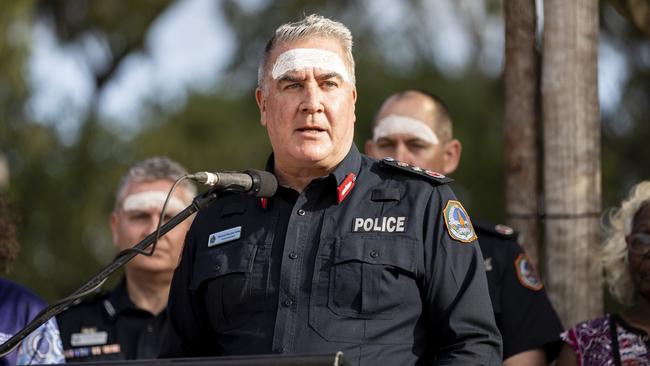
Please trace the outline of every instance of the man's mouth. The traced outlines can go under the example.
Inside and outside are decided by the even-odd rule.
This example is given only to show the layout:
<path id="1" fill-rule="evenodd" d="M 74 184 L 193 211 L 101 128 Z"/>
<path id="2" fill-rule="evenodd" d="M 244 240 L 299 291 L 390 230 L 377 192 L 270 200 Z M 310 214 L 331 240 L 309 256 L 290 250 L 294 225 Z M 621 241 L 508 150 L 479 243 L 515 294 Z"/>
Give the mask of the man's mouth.
<path id="1" fill-rule="evenodd" d="M 303 133 L 311 133 L 315 134 L 326 131 L 324 129 L 317 127 L 304 127 L 306 128 L 301 128 L 297 129 L 298 132 Z"/>

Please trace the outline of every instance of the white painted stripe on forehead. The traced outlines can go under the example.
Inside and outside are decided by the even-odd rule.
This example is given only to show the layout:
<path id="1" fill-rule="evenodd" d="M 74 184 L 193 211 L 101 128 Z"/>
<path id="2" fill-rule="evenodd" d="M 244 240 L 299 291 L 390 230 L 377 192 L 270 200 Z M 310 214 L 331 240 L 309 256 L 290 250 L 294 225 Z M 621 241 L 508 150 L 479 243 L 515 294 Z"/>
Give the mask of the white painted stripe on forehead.
<path id="1" fill-rule="evenodd" d="M 296 48 L 286 51 L 278 56 L 272 69 L 272 77 L 275 81 L 282 76 L 289 72 L 311 68 L 317 68 L 339 74 L 344 81 L 348 82 L 350 79 L 344 63 L 336 53 L 322 49 L 312 48 Z"/>
<path id="2" fill-rule="evenodd" d="M 373 132 L 373 141 L 395 134 L 409 134 L 435 145 L 439 143 L 439 139 L 435 132 L 424 122 L 420 120 L 400 115 L 389 115 L 389 116 L 382 118 L 377 124 Z"/>
<path id="3" fill-rule="evenodd" d="M 161 210 L 167 196 L 167 192 L 161 191 L 144 191 L 142 192 L 132 194 L 126 197 L 123 202 L 123 211 L 134 211 L 156 209 Z M 183 210 L 187 206 L 180 199 L 173 195 L 168 202 L 167 211 L 170 212 L 177 213 Z"/>

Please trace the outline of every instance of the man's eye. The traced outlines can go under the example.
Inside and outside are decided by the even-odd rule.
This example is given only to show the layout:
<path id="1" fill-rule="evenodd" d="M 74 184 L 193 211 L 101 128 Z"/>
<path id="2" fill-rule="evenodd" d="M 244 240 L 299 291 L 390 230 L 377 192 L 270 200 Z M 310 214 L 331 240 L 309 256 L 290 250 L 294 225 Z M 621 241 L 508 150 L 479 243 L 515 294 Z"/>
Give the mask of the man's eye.
<path id="1" fill-rule="evenodd" d="M 286 84 L 284 88 L 286 90 L 299 88 L 298 87 L 301 85 L 298 83 L 288 83 L 290 84 Z"/>
<path id="2" fill-rule="evenodd" d="M 376 145 L 381 149 L 394 149 L 394 144 L 393 144 L 389 142 L 380 142 Z"/>
<path id="3" fill-rule="evenodd" d="M 323 82 L 322 85 L 327 88 L 334 88 L 338 87 L 338 83 L 334 81 L 330 80 L 327 80 Z"/>
<path id="4" fill-rule="evenodd" d="M 408 144 L 409 149 L 414 150 L 420 150 L 425 149 L 429 147 L 430 146 L 426 144 L 421 142 L 413 142 Z"/>
<path id="5" fill-rule="evenodd" d="M 135 213 L 130 215 L 129 214 L 129 218 L 134 221 L 140 221 L 147 220 L 149 216 L 148 214 L 144 213 Z"/>

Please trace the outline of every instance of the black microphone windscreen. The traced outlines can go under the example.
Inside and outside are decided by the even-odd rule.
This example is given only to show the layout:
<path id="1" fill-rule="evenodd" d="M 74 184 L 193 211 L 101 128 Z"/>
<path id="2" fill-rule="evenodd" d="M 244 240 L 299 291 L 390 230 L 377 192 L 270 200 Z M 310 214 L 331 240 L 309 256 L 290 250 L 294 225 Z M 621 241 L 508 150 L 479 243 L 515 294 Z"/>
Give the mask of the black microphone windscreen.
<path id="1" fill-rule="evenodd" d="M 266 171 L 256 170 L 251 169 L 245 172 L 249 174 L 253 177 L 253 179 L 258 181 L 257 186 L 258 184 L 259 188 L 255 194 L 255 196 L 260 197 L 272 197 L 276 193 L 278 185 L 277 178 L 271 173 Z"/>

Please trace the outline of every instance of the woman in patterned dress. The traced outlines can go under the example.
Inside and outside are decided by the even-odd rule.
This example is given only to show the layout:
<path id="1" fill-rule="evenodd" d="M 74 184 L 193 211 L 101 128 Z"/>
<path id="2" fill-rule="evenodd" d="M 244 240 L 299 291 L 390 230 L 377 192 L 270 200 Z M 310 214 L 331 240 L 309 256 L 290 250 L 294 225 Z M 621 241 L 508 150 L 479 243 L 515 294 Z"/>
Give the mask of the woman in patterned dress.
<path id="1" fill-rule="evenodd" d="M 562 334 L 565 343 L 558 358 L 557 366 L 575 365 L 588 366 L 615 365 L 650 365 L 648 358 L 650 323 L 650 181 L 645 181 L 636 185 L 618 209 L 612 212 L 603 254 L 606 279 L 611 293 L 626 307 L 620 314 L 608 314 L 603 317 L 582 322 Z"/>

